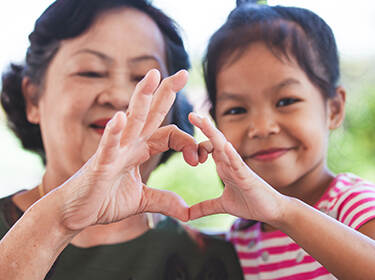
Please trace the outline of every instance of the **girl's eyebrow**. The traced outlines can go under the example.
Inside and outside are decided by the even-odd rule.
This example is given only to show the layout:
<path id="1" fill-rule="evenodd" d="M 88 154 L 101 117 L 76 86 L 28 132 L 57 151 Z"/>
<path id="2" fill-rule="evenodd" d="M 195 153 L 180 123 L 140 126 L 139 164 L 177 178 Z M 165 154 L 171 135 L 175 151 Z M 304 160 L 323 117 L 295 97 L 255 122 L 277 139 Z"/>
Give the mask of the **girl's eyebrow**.
<path id="1" fill-rule="evenodd" d="M 265 91 L 272 93 L 280 91 L 282 89 L 291 85 L 293 85 L 302 84 L 297 79 L 291 78 L 287 78 L 283 80 L 275 85 L 272 86 L 268 89 Z M 237 94 L 226 92 L 222 92 L 217 98 L 218 101 L 221 101 L 229 99 L 232 100 L 241 100 L 244 98 L 243 94 Z"/>
<path id="2" fill-rule="evenodd" d="M 295 85 L 302 84 L 297 79 L 291 78 L 287 78 L 283 80 L 275 85 L 271 86 L 270 88 L 266 90 L 266 92 L 273 93 L 275 93 L 281 90 L 286 87 L 287 87 L 291 85 Z M 217 101 L 234 100 L 239 101 L 243 100 L 244 96 L 243 94 L 236 94 L 227 92 L 223 92 L 217 97 Z"/>
<path id="3" fill-rule="evenodd" d="M 227 92 L 223 92 L 220 94 L 221 95 L 217 97 L 217 101 L 224 101 L 229 99 L 230 100 L 242 100 L 243 98 L 244 97 L 240 94 L 236 94 Z"/>
<path id="4" fill-rule="evenodd" d="M 290 78 L 286 78 L 277 84 L 273 86 L 268 90 L 266 91 L 273 92 L 277 92 L 284 88 L 289 86 L 292 85 L 296 84 L 300 84 L 300 81 L 296 80 L 298 79 Z"/>

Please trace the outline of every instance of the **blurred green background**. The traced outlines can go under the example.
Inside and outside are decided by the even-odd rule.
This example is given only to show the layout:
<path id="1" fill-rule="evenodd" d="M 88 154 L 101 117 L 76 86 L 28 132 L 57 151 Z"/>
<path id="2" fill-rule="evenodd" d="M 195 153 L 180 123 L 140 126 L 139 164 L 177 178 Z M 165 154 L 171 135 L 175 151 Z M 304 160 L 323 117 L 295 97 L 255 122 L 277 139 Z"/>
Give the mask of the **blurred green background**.
<path id="1" fill-rule="evenodd" d="M 367 54 L 357 55 L 345 55 L 341 57 L 341 82 L 347 90 L 347 115 L 343 126 L 335 131 L 331 135 L 328 159 L 330 169 L 335 173 L 346 172 L 351 172 L 370 180 L 375 181 L 375 66 L 375 55 Z M 219 196 L 222 191 L 222 186 L 216 174 L 215 167 L 212 160 L 198 168 L 189 167 L 183 161 L 181 155 L 176 154 L 165 164 L 159 167 L 152 175 L 149 182 L 150 186 L 174 191 L 183 197 L 189 205 L 199 201 Z M 22 150 L 20 143 L 6 127 L 4 113 L 0 110 L 0 196 L 8 195 L 20 189 L 35 187 L 39 182 L 43 171 L 43 167 L 40 161 L 35 155 Z M 195 106 L 195 110 L 203 114 L 207 114 L 207 107 L 205 101 L 205 92 L 202 79 L 200 63 L 202 51 L 197 53 L 193 45 L 190 49 L 193 61 L 193 67 L 188 85 L 185 92 Z M 227 230 L 234 218 L 228 215 L 216 215 L 192 222 L 196 226 L 201 229 L 218 230 Z M 343 35 L 348 29 L 339 29 L 331 18 L 327 16 L 329 25 L 331 20 L 338 39 L 339 48 Z M 162 9 L 181 3 L 159 0 Z M 197 48 L 203 48 L 204 39 L 196 44 Z M 175 14 L 178 22 L 184 24 L 184 19 L 178 19 L 179 14 Z M 205 139 L 199 132 L 197 136 L 198 140 Z M 317 3 L 320 1 L 304 1 L 304 3 Z M 360 46 L 361 42 L 349 41 Z M 202 26 L 198 25 L 195 35 Z M 201 4 L 209 5 L 210 0 Z M 342 14 L 346 21 L 349 16 Z M 170 7 L 176 13 L 177 8 Z M 181 14 L 187 14 L 181 8 Z M 186 22 L 191 23 L 190 16 Z M 20 53 L 25 53 L 23 48 Z M 221 21 L 226 17 L 221 17 Z M 373 27 L 375 22 L 371 22 Z M 215 23 L 216 27 L 220 25 Z M 375 54 L 375 48 L 372 53 Z"/>

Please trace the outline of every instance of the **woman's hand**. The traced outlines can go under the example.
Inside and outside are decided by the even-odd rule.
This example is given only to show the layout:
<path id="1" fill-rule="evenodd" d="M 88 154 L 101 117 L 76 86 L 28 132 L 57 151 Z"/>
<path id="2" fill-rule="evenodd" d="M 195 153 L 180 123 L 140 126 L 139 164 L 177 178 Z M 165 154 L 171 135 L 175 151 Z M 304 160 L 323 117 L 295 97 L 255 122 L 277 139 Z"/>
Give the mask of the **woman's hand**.
<path id="1" fill-rule="evenodd" d="M 183 88 L 187 80 L 187 71 L 181 71 L 174 75 L 165 79 L 160 84 L 160 76 L 158 71 L 152 69 L 137 86 L 133 95 L 126 113 L 118 112 L 107 125 L 97 151 L 87 163 L 69 180 L 60 188 L 64 198 L 63 222 L 70 230 L 80 230 L 90 225 L 112 223 L 143 212 L 158 212 L 185 221 L 189 219 L 189 209 L 183 199 L 174 193 L 166 191 L 149 188 L 142 182 L 140 171 L 140 165 L 148 160 L 152 155 L 172 149 L 183 152 L 185 160 L 192 165 L 198 165 L 198 146 L 192 137 L 173 126 L 167 126 L 159 128 L 171 107 L 175 99 L 176 92 Z"/>
<path id="2" fill-rule="evenodd" d="M 200 144 L 199 150 L 200 158 L 205 159 L 208 153 L 212 153 L 212 156 L 216 164 L 217 171 L 225 186 L 222 196 L 218 198 L 201 202 L 195 205 L 190 208 L 190 219 L 194 219 L 213 214 L 226 213 L 247 219 L 255 220 L 265 222 L 271 225 L 278 220 L 283 213 L 282 208 L 283 202 L 288 199 L 276 191 L 257 175 L 246 165 L 230 143 L 226 139 L 222 133 L 206 118 L 202 118 L 196 114 L 192 113 L 189 117 L 191 123 L 200 129 L 208 137 L 209 141 Z"/>

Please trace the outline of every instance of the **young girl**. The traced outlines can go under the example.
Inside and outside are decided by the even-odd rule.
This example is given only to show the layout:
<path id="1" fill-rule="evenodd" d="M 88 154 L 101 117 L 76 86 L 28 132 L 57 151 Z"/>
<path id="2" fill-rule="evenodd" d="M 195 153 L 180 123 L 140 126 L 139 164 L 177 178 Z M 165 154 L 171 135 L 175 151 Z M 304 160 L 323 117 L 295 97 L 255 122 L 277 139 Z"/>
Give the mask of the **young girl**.
<path id="1" fill-rule="evenodd" d="M 245 3 L 236 8 L 230 15 L 227 21 L 211 38 L 204 63 L 205 80 L 212 106 L 211 114 L 222 134 L 206 119 L 192 113 L 189 120 L 206 134 L 209 140 L 204 146 L 208 152 L 212 151 L 219 175 L 226 185 L 222 197 L 191 206 L 190 219 L 217 213 L 228 213 L 241 217 L 232 227 L 229 236 L 237 250 L 246 279 L 350 279 L 375 279 L 375 190 L 374 185 L 350 174 L 333 175 L 327 167 L 326 161 L 329 132 L 340 126 L 344 118 L 345 90 L 338 85 L 339 65 L 336 44 L 331 30 L 325 22 L 312 12 L 301 8 L 258 6 Z"/>

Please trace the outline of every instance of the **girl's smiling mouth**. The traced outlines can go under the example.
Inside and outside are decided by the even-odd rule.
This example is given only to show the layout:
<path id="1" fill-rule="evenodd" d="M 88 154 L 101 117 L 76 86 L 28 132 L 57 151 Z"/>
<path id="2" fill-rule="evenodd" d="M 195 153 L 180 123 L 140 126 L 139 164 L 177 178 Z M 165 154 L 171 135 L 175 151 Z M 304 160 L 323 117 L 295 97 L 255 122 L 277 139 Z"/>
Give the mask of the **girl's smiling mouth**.
<path id="1" fill-rule="evenodd" d="M 269 149 L 261 150 L 254 153 L 249 156 L 245 157 L 249 159 L 254 159 L 258 161 L 271 161 L 276 159 L 282 156 L 288 152 L 289 151 L 293 149 L 294 148 L 271 148 Z"/>

